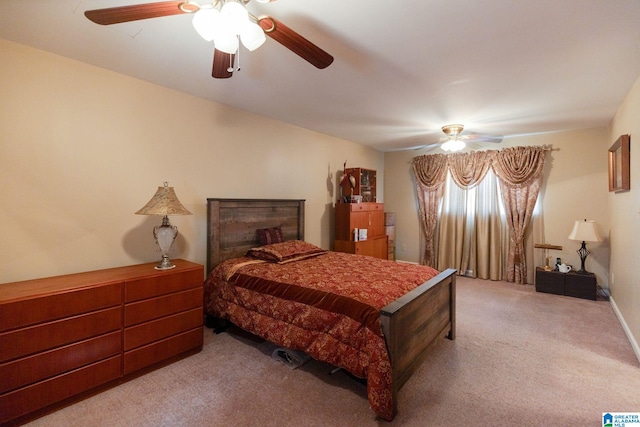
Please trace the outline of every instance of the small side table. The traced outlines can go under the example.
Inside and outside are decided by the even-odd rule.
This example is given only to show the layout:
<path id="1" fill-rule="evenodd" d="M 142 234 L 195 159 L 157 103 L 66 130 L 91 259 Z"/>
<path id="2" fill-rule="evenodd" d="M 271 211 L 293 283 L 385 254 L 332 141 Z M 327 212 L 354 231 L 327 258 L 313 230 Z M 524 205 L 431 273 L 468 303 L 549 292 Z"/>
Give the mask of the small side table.
<path id="1" fill-rule="evenodd" d="M 556 271 L 546 271 L 542 268 L 538 267 L 536 270 L 536 291 L 587 299 L 597 300 L 597 289 L 596 278 L 593 273 L 581 274 L 573 272 L 563 273 Z"/>

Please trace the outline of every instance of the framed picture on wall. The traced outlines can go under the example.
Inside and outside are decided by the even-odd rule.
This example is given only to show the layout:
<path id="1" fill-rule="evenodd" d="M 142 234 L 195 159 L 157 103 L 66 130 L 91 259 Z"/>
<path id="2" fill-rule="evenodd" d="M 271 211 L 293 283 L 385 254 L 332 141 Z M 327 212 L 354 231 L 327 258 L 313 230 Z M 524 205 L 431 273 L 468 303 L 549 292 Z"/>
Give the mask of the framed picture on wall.
<path id="1" fill-rule="evenodd" d="M 609 185 L 609 192 L 620 192 L 630 190 L 630 135 L 621 135 L 612 146 L 608 150 Z"/>

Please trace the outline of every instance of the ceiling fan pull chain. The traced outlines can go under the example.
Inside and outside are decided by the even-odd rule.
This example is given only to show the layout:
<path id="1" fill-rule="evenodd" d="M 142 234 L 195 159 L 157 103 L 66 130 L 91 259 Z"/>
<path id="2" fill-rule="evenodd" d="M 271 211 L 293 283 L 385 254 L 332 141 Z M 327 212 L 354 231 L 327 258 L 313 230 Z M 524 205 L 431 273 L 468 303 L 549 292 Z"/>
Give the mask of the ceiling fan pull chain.
<path id="1" fill-rule="evenodd" d="M 238 48 L 236 54 L 236 71 L 240 71 L 240 52 L 241 48 L 239 43 Z"/>
<path id="2" fill-rule="evenodd" d="M 233 57 L 231 54 L 229 57 L 229 66 L 226 71 L 230 73 L 234 71 L 233 64 Z"/>
<path id="3" fill-rule="evenodd" d="M 238 48 L 235 54 L 230 54 L 229 57 L 229 66 L 226 71 L 230 73 L 234 72 L 234 58 L 235 56 L 235 61 L 237 65 L 235 69 L 235 71 L 240 71 L 240 48 L 238 45 Z"/>
<path id="4" fill-rule="evenodd" d="M 227 68 L 227 72 L 232 73 L 234 70 L 234 54 L 229 54 L 229 67 Z"/>

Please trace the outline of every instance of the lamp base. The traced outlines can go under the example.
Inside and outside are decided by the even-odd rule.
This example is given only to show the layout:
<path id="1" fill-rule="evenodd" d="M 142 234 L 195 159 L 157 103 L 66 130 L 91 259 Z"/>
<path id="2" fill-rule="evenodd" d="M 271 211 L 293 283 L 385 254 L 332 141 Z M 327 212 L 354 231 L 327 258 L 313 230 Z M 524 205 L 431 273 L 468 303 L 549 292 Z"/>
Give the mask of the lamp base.
<path id="1" fill-rule="evenodd" d="M 581 266 L 580 270 L 575 272 L 575 273 L 580 274 L 591 274 L 590 272 L 586 271 L 585 266 L 585 261 L 587 257 L 590 253 L 587 249 L 586 246 L 586 242 L 582 240 L 581 248 L 576 252 L 578 253 L 581 260 Z"/>
<path id="2" fill-rule="evenodd" d="M 172 269 L 176 267 L 171 261 L 168 257 L 163 255 L 163 256 L 161 260 L 154 268 L 157 270 L 165 270 Z"/>
<path id="3" fill-rule="evenodd" d="M 168 256 L 168 254 L 178 234 L 177 227 L 170 225 L 168 216 L 164 215 L 162 225 L 154 227 L 153 234 L 162 254 L 162 258 L 155 268 L 157 270 L 165 270 L 175 268 Z"/>

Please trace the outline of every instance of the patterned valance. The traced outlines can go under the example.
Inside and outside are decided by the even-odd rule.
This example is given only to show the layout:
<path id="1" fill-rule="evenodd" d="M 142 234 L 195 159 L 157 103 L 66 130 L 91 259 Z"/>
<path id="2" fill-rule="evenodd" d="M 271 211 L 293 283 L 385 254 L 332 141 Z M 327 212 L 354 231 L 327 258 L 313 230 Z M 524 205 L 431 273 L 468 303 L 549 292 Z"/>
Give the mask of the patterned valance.
<path id="1" fill-rule="evenodd" d="M 546 146 L 532 146 L 528 147 L 520 147 L 508 148 L 498 151 L 492 162 L 492 167 L 496 175 L 503 181 L 505 185 L 512 187 L 521 187 L 530 185 L 533 181 L 538 179 L 542 175 L 546 151 L 551 149 Z"/>
<path id="2" fill-rule="evenodd" d="M 499 150 L 475 151 L 464 153 L 423 155 L 412 158 L 412 162 L 416 179 L 424 189 L 434 188 L 444 183 L 448 170 L 455 183 L 462 188 L 473 188 L 481 182 L 490 167 L 505 185 L 518 187 L 528 185 L 534 180 L 541 176 L 544 166 L 544 158 L 546 151 L 551 150 L 551 146 L 544 146 L 528 146 L 512 147 Z"/>
<path id="3" fill-rule="evenodd" d="M 446 177 L 447 167 L 447 156 L 440 154 L 434 154 L 434 155 L 414 157 L 413 162 L 412 161 L 414 173 L 418 182 L 419 182 L 424 189 L 431 189 L 439 187 L 443 185 Z"/>

